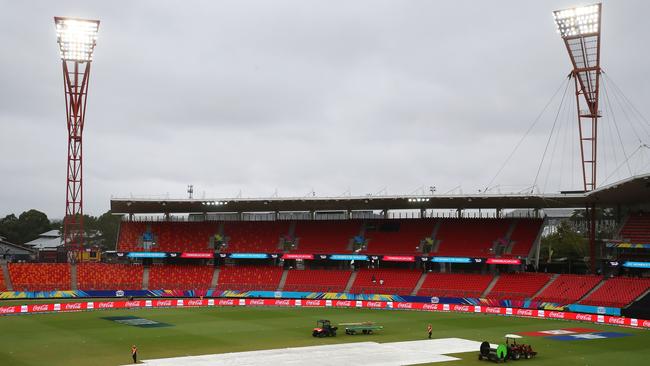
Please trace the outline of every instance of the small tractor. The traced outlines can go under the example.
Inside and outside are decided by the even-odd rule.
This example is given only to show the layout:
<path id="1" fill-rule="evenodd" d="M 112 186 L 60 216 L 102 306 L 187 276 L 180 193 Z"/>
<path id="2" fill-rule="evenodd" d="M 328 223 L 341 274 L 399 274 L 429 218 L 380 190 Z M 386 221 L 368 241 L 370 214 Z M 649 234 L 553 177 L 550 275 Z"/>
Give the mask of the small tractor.
<path id="1" fill-rule="evenodd" d="M 313 328 L 312 336 L 321 338 L 324 337 L 335 337 L 338 327 L 332 326 L 330 320 L 317 320 L 317 327 Z"/>
<path id="2" fill-rule="evenodd" d="M 523 337 L 513 334 L 507 334 L 505 344 L 499 344 L 497 348 L 492 348 L 489 342 L 486 341 L 481 344 L 480 349 L 480 353 L 478 357 L 479 360 L 487 360 L 499 363 L 509 360 L 530 359 L 537 355 L 530 345 L 524 344 L 518 344 L 515 340 Z"/>

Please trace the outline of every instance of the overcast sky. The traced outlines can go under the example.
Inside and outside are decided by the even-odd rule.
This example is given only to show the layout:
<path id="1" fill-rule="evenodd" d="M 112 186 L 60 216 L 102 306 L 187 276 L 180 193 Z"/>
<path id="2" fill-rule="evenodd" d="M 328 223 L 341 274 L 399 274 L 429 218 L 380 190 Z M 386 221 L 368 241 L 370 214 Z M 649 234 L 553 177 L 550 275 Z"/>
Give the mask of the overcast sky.
<path id="1" fill-rule="evenodd" d="M 61 71 L 52 16 L 74 16 L 102 20 L 93 66 L 84 134 L 84 212 L 97 215 L 108 209 L 111 196 L 149 195 L 185 197 L 187 184 L 194 184 L 196 197 L 273 196 L 305 196 L 313 189 L 317 196 L 378 193 L 400 194 L 435 185 L 439 194 L 460 186 L 465 194 L 485 187 L 570 71 L 569 59 L 550 12 L 577 4 L 572 1 L 349 1 L 64 1 L 18 1 L 0 0 L 0 216 L 36 207 L 54 218 L 64 216 L 67 135 Z M 581 188 L 573 102 L 560 105 L 563 88 L 492 186 L 494 192 L 516 191 L 532 185 L 556 114 L 560 116 L 536 185 L 545 191 Z M 642 113 L 649 115 L 650 1 L 606 1 L 603 10 L 603 69 Z M 624 168 L 621 140 L 631 156 L 641 141 L 650 141 L 650 127 L 622 107 L 616 113 L 622 141 L 610 123 L 601 122 L 602 181 L 650 171 L 650 154 L 641 149 Z M 573 101 L 570 88 L 566 100 Z"/>

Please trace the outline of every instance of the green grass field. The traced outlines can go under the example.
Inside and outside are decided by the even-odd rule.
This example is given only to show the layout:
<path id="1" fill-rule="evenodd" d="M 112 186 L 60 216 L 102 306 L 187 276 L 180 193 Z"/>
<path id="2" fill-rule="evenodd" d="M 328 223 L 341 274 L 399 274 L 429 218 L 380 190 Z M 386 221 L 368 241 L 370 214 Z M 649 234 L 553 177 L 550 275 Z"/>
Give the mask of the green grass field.
<path id="1" fill-rule="evenodd" d="M 187 308 L 180 309 L 118 310 L 0 317 L 0 365 L 122 365 L 130 362 L 130 345 L 138 345 L 140 358 L 144 359 L 302 346 L 365 341 L 388 342 L 426 339 L 426 323 L 434 324 L 434 337 L 443 338 L 456 337 L 479 341 L 501 342 L 505 333 L 580 327 L 633 334 L 628 337 L 612 339 L 571 341 L 558 341 L 537 337 L 525 338 L 541 353 L 537 359 L 516 362 L 533 365 L 647 365 L 650 359 L 650 331 L 572 322 L 529 319 L 473 314 L 345 309 L 228 308 Z M 367 336 L 362 335 L 350 336 L 341 333 L 335 338 L 316 339 L 311 336 L 311 329 L 321 317 L 335 322 L 374 321 L 385 326 L 383 332 Z M 169 324 L 168 327 L 143 328 L 121 324 L 101 318 L 116 316 L 134 316 Z M 478 352 L 456 355 L 463 360 L 443 363 L 450 366 L 490 364 L 476 359 Z"/>

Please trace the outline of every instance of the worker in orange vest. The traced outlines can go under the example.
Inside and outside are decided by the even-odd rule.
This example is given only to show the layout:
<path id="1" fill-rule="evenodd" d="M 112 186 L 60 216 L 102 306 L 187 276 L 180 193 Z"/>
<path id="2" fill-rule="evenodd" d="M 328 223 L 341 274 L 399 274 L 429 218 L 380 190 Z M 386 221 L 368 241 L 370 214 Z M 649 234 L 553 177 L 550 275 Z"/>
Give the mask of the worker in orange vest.
<path id="1" fill-rule="evenodd" d="M 432 325 L 430 324 L 428 324 L 427 329 L 428 334 L 428 338 L 431 339 L 432 335 Z"/>

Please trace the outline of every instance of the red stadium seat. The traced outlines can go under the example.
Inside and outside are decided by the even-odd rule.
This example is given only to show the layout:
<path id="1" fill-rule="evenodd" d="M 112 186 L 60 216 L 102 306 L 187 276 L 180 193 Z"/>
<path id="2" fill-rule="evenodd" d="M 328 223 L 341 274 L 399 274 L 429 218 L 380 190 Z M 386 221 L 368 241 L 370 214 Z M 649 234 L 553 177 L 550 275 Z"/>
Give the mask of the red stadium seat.
<path id="1" fill-rule="evenodd" d="M 77 266 L 77 275 L 78 289 L 85 290 L 137 290 L 142 289 L 143 273 L 143 265 L 117 264 L 91 263 L 82 263 Z"/>
<path id="2" fill-rule="evenodd" d="M 224 234 L 228 239 L 227 246 L 225 252 L 248 252 L 277 253 L 282 251 L 280 248 L 280 238 L 289 234 L 290 221 L 234 221 L 225 223 Z"/>
<path id="3" fill-rule="evenodd" d="M 231 290 L 244 291 L 257 290 L 276 291 L 279 285 L 283 270 L 281 267 L 249 266 L 225 266 L 220 269 L 217 289 L 222 290 Z"/>
<path id="4" fill-rule="evenodd" d="M 497 219 L 443 219 L 435 238 L 440 242 L 439 247 L 435 255 L 444 256 L 485 257 L 493 255 L 491 249 L 496 241 L 505 237 L 511 224 L 511 220 Z"/>
<path id="5" fill-rule="evenodd" d="M 604 282 L 602 286 L 597 289 L 586 298 L 580 302 L 580 304 L 601 306 L 622 307 L 626 306 L 649 289 L 650 289 L 650 279 L 630 278 L 619 277 L 608 279 Z"/>
<path id="6" fill-rule="evenodd" d="M 423 283 L 417 295 L 422 296 L 451 297 L 479 297 L 493 279 L 493 275 L 469 274 L 435 273 L 427 273 L 427 277 Z"/>
<path id="7" fill-rule="evenodd" d="M 565 304 L 570 304 L 574 303 L 586 294 L 600 282 L 602 278 L 597 276 L 563 274 L 558 277 L 538 296 L 534 300 Z"/>
<path id="8" fill-rule="evenodd" d="M 295 291 L 318 292 L 344 292 L 346 286 L 352 271 L 340 270 L 289 270 L 283 291 Z"/>
<path id="9" fill-rule="evenodd" d="M 543 222 L 543 219 L 516 219 L 516 225 L 510 237 L 510 239 L 514 244 L 510 255 L 514 256 L 527 257 L 529 254 L 533 245 L 541 230 Z"/>
<path id="10" fill-rule="evenodd" d="M 418 270 L 396 269 L 360 269 L 350 291 L 352 293 L 379 294 L 391 294 L 410 295 L 421 276 L 422 272 Z M 383 284 L 379 283 L 383 280 Z"/>
<path id="11" fill-rule="evenodd" d="M 9 270 L 12 283 L 15 291 L 44 291 L 67 290 L 71 290 L 71 283 L 70 266 L 66 263 L 9 263 Z"/>
<path id="12" fill-rule="evenodd" d="M 372 220 L 366 224 L 365 237 L 368 243 L 367 252 L 372 254 L 395 255 L 417 255 L 422 253 L 419 249 L 421 241 L 427 237 L 431 237 L 436 221 L 429 219 L 424 219 L 420 220 Z"/>
<path id="13" fill-rule="evenodd" d="M 650 213 L 634 213 L 629 216 L 620 232 L 620 237 L 624 240 L 638 244 L 650 244 Z"/>
<path id="14" fill-rule="evenodd" d="M 316 221 L 297 221 L 294 235 L 298 240 L 298 246 L 294 252 L 307 253 L 347 253 L 351 252 L 350 241 L 356 236 L 360 234 L 362 225 L 362 221 L 358 220 Z"/>
<path id="15" fill-rule="evenodd" d="M 552 276 L 550 274 L 540 273 L 518 273 L 514 274 L 501 274 L 495 285 L 487 295 L 487 298 L 513 300 L 520 300 L 529 299 L 547 283 Z"/>
<path id="16" fill-rule="evenodd" d="M 150 267 L 149 278 L 149 289 L 185 290 L 206 290 L 210 287 L 215 267 L 206 265 L 154 265 Z"/>

